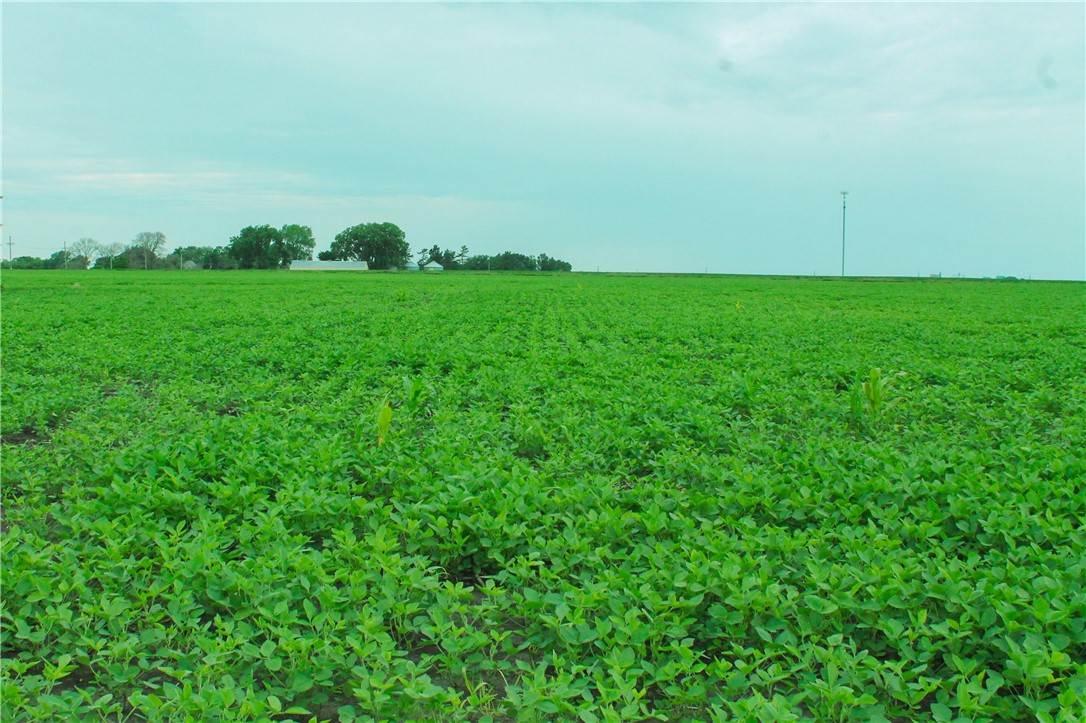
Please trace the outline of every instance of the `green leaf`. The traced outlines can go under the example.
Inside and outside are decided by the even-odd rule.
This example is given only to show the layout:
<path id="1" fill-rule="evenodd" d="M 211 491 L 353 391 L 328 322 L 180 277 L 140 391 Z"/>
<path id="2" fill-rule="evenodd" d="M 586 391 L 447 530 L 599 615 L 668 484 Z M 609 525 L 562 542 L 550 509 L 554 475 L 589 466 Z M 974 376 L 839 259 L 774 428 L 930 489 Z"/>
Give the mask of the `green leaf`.
<path id="1" fill-rule="evenodd" d="M 291 675 L 290 686 L 292 691 L 298 693 L 306 692 L 312 688 L 314 684 L 313 678 L 304 673 L 299 672 Z"/>

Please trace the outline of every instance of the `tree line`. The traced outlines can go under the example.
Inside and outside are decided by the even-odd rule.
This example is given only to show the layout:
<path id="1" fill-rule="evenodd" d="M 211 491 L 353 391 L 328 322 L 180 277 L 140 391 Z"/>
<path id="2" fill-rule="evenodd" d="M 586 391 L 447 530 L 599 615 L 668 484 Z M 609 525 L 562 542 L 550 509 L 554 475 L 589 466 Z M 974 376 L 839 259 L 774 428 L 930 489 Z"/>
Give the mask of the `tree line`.
<path id="1" fill-rule="evenodd" d="M 128 244 L 114 243 L 104 244 L 86 237 L 45 258 L 22 256 L 3 262 L 3 269 L 267 269 L 287 268 L 293 260 L 312 260 L 315 240 L 310 226 L 288 224 L 278 228 L 269 225 L 247 226 L 222 246 L 182 246 L 166 254 L 167 238 L 162 232 L 141 232 Z M 370 269 L 405 269 L 411 261 L 411 252 L 404 233 L 395 223 L 359 223 L 337 234 L 329 250 L 317 253 L 318 259 L 366 261 Z M 419 267 L 434 260 L 447 270 L 571 271 L 571 264 L 544 254 L 534 256 L 508 251 L 493 255 L 470 255 L 466 245 L 455 251 L 434 246 L 416 252 Z"/>
<path id="2" fill-rule="evenodd" d="M 307 225 L 287 224 L 278 229 L 267 225 L 246 227 L 222 246 L 181 246 L 167 253 L 167 238 L 162 232 L 140 232 L 129 244 L 103 243 L 85 237 L 44 259 L 22 255 L 4 263 L 4 268 L 23 269 L 182 269 L 188 268 L 223 269 L 279 268 L 288 265 L 291 260 L 311 259 L 315 242 L 312 231 Z"/>
<path id="3" fill-rule="evenodd" d="M 366 261 L 371 269 L 403 269 L 409 264 L 410 250 L 402 230 L 393 223 L 372 223 L 354 226 L 345 230 L 336 236 L 329 250 L 317 254 L 320 260 L 349 260 Z M 534 256 L 508 251 L 493 255 L 470 255 L 468 246 L 461 246 L 459 251 L 434 246 L 417 250 L 417 263 L 420 267 L 433 261 L 450 270 L 571 271 L 571 263 L 542 254 Z"/>
<path id="4" fill-rule="evenodd" d="M 572 271 L 570 262 L 551 257 L 544 253 L 534 256 L 508 251 L 493 255 L 470 255 L 467 246 L 462 246 L 459 252 L 448 249 L 441 250 L 439 246 L 435 245 L 428 249 L 419 249 L 418 254 L 418 264 L 421 266 L 434 260 L 446 269 L 459 270 L 531 271 Z"/>

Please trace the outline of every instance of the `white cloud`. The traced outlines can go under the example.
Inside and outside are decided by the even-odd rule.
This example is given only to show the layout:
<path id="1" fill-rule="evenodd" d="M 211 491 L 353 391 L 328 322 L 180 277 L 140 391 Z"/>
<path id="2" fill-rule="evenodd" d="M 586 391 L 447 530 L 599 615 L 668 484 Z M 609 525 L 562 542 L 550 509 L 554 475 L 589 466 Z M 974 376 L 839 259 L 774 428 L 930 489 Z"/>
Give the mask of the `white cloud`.
<path id="1" fill-rule="evenodd" d="M 742 80 L 750 79 L 752 101 L 770 104 L 780 112 L 835 114 L 895 112 L 918 118 L 942 109 L 953 110 L 996 98 L 1002 103 L 1039 104 L 1081 101 L 1081 88 L 1063 98 L 1041 95 L 1035 69 L 1044 47 L 1056 42 L 1061 47 L 1043 52 L 1059 53 L 1070 67 L 1083 55 L 1066 34 L 1056 32 L 1066 20 L 1064 13 L 1051 13 L 1051 8 L 1017 5 L 922 3 L 891 4 L 818 3 L 793 5 L 768 5 L 762 14 L 733 22 L 723 21 L 717 33 L 719 53 L 731 63 L 736 88 L 742 90 Z"/>
<path id="2" fill-rule="evenodd" d="M 213 171 L 167 171 L 117 170 L 113 171 L 90 171 L 56 174 L 49 182 L 70 192 L 90 192 L 101 195 L 123 195 L 131 197 L 156 196 L 165 193 L 193 200 L 209 200 L 226 191 L 245 189 L 251 194 L 308 185 L 311 179 L 302 174 L 283 172 L 272 174 L 257 172 Z"/>

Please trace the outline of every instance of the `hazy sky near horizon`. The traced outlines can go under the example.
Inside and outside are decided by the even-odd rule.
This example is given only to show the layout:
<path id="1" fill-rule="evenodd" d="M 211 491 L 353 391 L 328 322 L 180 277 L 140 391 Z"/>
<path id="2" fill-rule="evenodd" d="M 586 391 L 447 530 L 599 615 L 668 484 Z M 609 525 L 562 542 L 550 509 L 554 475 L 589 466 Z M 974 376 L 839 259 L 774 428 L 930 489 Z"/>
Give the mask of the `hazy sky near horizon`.
<path id="1" fill-rule="evenodd" d="M 412 248 L 468 246 L 473 253 L 546 252 L 585 270 L 837 275 L 841 261 L 841 190 L 848 190 L 846 268 L 848 274 L 1086 278 L 1086 5 L 1080 3 L 540 4 L 185 3 L 7 3 L 3 4 L 3 253 L 10 234 L 16 255 L 45 256 L 82 237 L 126 243 L 143 230 L 163 231 L 170 245 L 223 245 L 245 225 L 300 223 L 313 227 L 320 251 L 347 225 L 388 220 L 402 227 Z"/>

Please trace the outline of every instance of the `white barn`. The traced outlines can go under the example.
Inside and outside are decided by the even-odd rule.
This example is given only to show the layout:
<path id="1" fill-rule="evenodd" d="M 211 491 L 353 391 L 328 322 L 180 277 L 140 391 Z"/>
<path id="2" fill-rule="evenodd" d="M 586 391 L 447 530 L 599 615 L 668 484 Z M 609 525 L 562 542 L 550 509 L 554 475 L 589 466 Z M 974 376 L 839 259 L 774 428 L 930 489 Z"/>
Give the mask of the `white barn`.
<path id="1" fill-rule="evenodd" d="M 290 268 L 291 271 L 302 271 L 306 270 L 313 271 L 361 271 L 368 270 L 368 263 L 364 261 L 328 261 L 318 260 L 314 261 L 300 260 L 291 261 Z"/>

